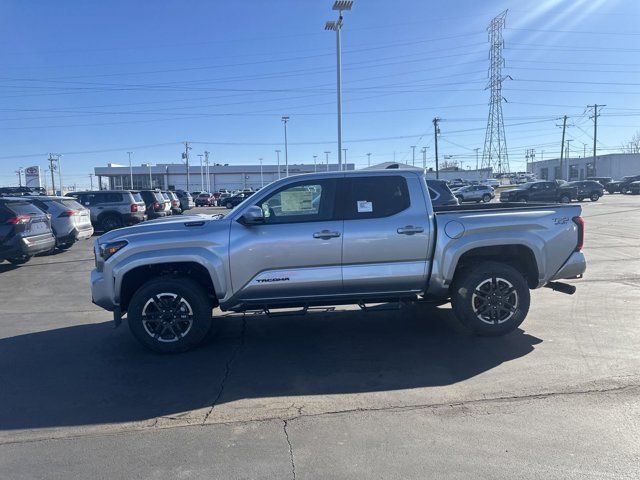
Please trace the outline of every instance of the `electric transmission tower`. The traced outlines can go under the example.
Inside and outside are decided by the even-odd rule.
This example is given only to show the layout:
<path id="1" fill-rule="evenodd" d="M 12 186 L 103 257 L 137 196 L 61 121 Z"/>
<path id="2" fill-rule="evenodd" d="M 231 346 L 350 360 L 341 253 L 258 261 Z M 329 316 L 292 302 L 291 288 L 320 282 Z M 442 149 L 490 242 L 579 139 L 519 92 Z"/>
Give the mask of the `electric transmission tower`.
<path id="1" fill-rule="evenodd" d="M 487 28 L 490 47 L 490 54 L 489 81 L 485 90 L 490 90 L 489 112 L 482 159 L 482 168 L 493 168 L 493 172 L 502 174 L 510 172 L 502 111 L 502 103 L 504 99 L 502 95 L 502 82 L 506 79 L 511 77 L 502 75 L 502 70 L 504 63 L 502 52 L 504 46 L 503 35 L 507 10 L 494 17 Z"/>

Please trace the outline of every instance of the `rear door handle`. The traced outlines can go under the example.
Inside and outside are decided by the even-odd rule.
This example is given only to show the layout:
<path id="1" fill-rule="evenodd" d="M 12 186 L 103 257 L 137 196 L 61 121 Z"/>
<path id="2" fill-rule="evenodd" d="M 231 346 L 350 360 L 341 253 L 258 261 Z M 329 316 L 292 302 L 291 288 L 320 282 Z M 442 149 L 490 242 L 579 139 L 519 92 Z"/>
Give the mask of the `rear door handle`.
<path id="1" fill-rule="evenodd" d="M 421 233 L 425 232 L 423 227 L 409 225 L 407 226 L 396 229 L 398 234 L 408 235 L 412 235 L 417 233 Z"/>
<path id="2" fill-rule="evenodd" d="M 313 235 L 313 238 L 320 239 L 328 239 L 333 238 L 340 237 L 340 232 L 335 231 L 323 230 L 319 232 L 315 232 Z"/>

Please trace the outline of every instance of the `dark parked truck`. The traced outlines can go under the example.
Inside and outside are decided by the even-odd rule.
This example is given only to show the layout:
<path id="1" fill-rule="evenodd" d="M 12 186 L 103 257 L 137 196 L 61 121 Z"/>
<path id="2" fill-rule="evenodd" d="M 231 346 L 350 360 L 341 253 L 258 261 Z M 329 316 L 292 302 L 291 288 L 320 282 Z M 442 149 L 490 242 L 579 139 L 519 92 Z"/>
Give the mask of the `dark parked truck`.
<path id="1" fill-rule="evenodd" d="M 580 205 L 480 204 L 434 208 L 424 176 L 420 172 L 397 170 L 305 174 L 281 179 L 261 189 L 224 216 L 195 215 L 147 223 L 107 233 L 97 240 L 94 250 L 96 267 L 91 274 L 92 301 L 113 313 L 116 326 L 125 314 L 132 334 L 145 346 L 162 353 L 185 351 L 198 345 L 219 321 L 211 315 L 214 306 L 226 311 L 266 310 L 324 305 L 390 302 L 451 302 L 456 316 L 469 330 L 481 335 L 503 335 L 519 327 L 529 311 L 530 290 L 545 286 L 571 294 L 575 288 L 558 280 L 581 277 L 586 267 L 582 249 L 583 227 Z"/>
<path id="2" fill-rule="evenodd" d="M 537 181 L 533 182 L 528 182 L 518 186 L 517 188 L 506 190 L 501 192 L 500 197 L 500 202 L 554 202 L 567 203 L 577 198 L 578 190 L 575 186 L 571 186 L 567 184 L 562 185 L 557 182 L 551 181 Z"/>
<path id="3" fill-rule="evenodd" d="M 619 180 L 609 182 L 606 186 L 607 191 L 611 194 L 613 194 L 617 192 L 621 193 L 626 194 L 630 193 L 631 185 L 633 182 L 640 181 L 640 175 L 633 176 L 626 176 Z"/>

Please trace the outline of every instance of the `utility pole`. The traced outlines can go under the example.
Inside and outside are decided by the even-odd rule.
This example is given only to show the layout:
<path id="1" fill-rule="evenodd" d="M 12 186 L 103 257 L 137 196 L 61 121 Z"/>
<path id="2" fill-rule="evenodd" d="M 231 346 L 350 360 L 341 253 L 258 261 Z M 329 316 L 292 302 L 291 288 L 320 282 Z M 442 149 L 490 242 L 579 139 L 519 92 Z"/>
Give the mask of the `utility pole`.
<path id="1" fill-rule="evenodd" d="M 263 158 L 259 158 L 260 167 L 260 171 L 261 187 L 262 188 L 264 187 L 263 172 Z"/>
<path id="2" fill-rule="evenodd" d="M 412 149 L 412 164 L 415 168 L 415 151 L 416 147 L 417 146 L 413 145 L 409 147 Z"/>
<path id="3" fill-rule="evenodd" d="M 344 156 L 344 160 L 342 164 L 341 170 L 345 170 L 346 169 L 347 155 L 347 148 L 344 148 L 343 150 Z"/>
<path id="4" fill-rule="evenodd" d="M 93 174 L 91 173 L 89 173 L 90 181 L 90 190 L 94 191 L 93 190 Z"/>
<path id="5" fill-rule="evenodd" d="M 567 139 L 566 142 L 566 153 L 565 158 L 566 162 L 567 178 L 568 182 L 570 180 L 569 171 L 569 164 L 570 152 L 570 148 L 569 143 L 574 140 L 570 139 Z"/>
<path id="6" fill-rule="evenodd" d="M 440 120 L 437 116 L 433 119 L 434 129 L 435 152 L 436 179 L 439 179 L 439 168 L 438 147 L 438 135 L 440 132 L 440 128 L 439 130 L 438 124 Z"/>
<path id="7" fill-rule="evenodd" d="M 275 151 L 277 155 L 277 163 L 278 175 L 278 179 L 282 178 L 281 177 L 280 168 L 280 156 L 281 150 L 275 150 Z"/>
<path id="8" fill-rule="evenodd" d="M 563 179 L 563 155 L 565 140 L 566 124 L 568 116 L 566 115 L 563 116 L 562 137 L 561 145 L 560 158 L 560 179 Z"/>
<path id="9" fill-rule="evenodd" d="M 205 151 L 204 152 L 205 172 L 206 176 L 207 192 L 211 192 L 210 172 L 209 161 L 209 153 L 211 152 Z"/>
<path id="10" fill-rule="evenodd" d="M 55 195 L 55 186 L 54 167 L 53 162 L 56 160 L 53 158 L 53 154 L 50 153 L 48 159 L 48 160 L 50 164 L 50 168 L 52 187 L 52 195 Z"/>
<path id="11" fill-rule="evenodd" d="M 423 147 L 421 151 L 422 152 L 423 166 L 423 170 L 427 171 L 426 170 L 426 155 L 427 147 Z"/>
<path id="12" fill-rule="evenodd" d="M 133 152 L 126 152 L 128 155 L 129 166 L 130 172 L 130 189 L 134 190 L 133 189 L 134 187 L 133 184 L 133 176 L 132 167 L 131 156 Z"/>
<path id="13" fill-rule="evenodd" d="M 60 195 L 63 196 L 64 194 L 63 189 L 63 185 L 61 167 L 61 160 L 62 155 L 58 154 L 56 154 L 56 162 L 58 171 L 58 175 L 60 190 Z"/>
<path id="14" fill-rule="evenodd" d="M 289 119 L 289 116 L 282 116 L 281 120 L 282 119 L 284 127 L 284 131 L 285 151 L 285 177 L 286 179 L 289 175 L 288 158 L 288 152 L 287 131 L 287 123 Z"/>
<path id="15" fill-rule="evenodd" d="M 203 154 L 198 154 L 199 160 L 200 158 L 201 176 L 201 191 L 205 191 L 204 188 L 205 184 L 204 179 L 203 158 Z"/>
<path id="16" fill-rule="evenodd" d="M 314 173 L 317 172 L 317 155 L 313 155 L 314 165 Z"/>
<path id="17" fill-rule="evenodd" d="M 326 170 L 328 173 L 329 169 L 329 154 L 332 152 L 328 151 L 325 151 L 326 159 Z"/>
<path id="18" fill-rule="evenodd" d="M 585 143 L 583 143 L 583 158 L 586 158 L 586 148 L 587 144 Z"/>
<path id="19" fill-rule="evenodd" d="M 475 148 L 474 150 L 476 155 L 476 171 L 478 171 L 479 165 L 479 148 Z"/>
<path id="20" fill-rule="evenodd" d="M 191 150 L 191 148 L 188 141 L 182 142 L 185 146 L 185 152 L 182 154 L 182 158 L 185 160 L 186 164 L 186 191 L 188 192 L 190 189 L 190 182 L 189 161 L 189 150 Z"/>
<path id="21" fill-rule="evenodd" d="M 592 117 L 591 117 L 594 121 L 593 149 L 593 175 L 596 176 L 597 174 L 596 164 L 597 158 L 597 152 L 596 148 L 597 140 L 597 120 L 600 115 L 597 111 L 607 105 L 601 105 L 595 104 L 591 106 L 589 104 L 588 108 L 594 108 L 594 113 Z"/>
<path id="22" fill-rule="evenodd" d="M 368 153 L 366 154 L 368 158 L 368 167 L 372 166 L 371 165 L 370 161 L 371 153 Z"/>

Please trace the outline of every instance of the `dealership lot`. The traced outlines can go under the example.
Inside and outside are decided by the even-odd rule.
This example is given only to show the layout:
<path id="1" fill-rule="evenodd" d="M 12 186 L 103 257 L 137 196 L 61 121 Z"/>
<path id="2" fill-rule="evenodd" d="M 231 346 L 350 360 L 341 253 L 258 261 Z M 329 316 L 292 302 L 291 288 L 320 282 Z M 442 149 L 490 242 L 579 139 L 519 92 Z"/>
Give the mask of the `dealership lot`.
<path id="1" fill-rule="evenodd" d="M 157 356 L 141 349 L 124 326 L 114 330 L 108 313 L 90 303 L 88 276 L 93 264 L 91 242 L 81 242 L 65 253 L 36 258 L 22 267 L 0 264 L 0 462 L 8 478 L 38 478 L 55 471 L 58 478 L 99 477 L 108 465 L 112 477 L 142 478 L 259 477 L 285 478 L 334 477 L 424 478 L 444 471 L 462 478 L 492 476 L 498 467 L 514 478 L 637 478 L 640 473 L 640 397 L 640 197 L 608 194 L 598 202 L 583 202 L 588 270 L 572 298 L 546 289 L 533 292 L 532 310 L 519 332 L 502 338 L 474 338 L 461 331 L 447 308 L 420 307 L 366 313 L 355 308 L 318 309 L 305 316 L 269 318 L 262 314 L 225 315 L 221 333 L 195 352 L 177 356 Z"/>

